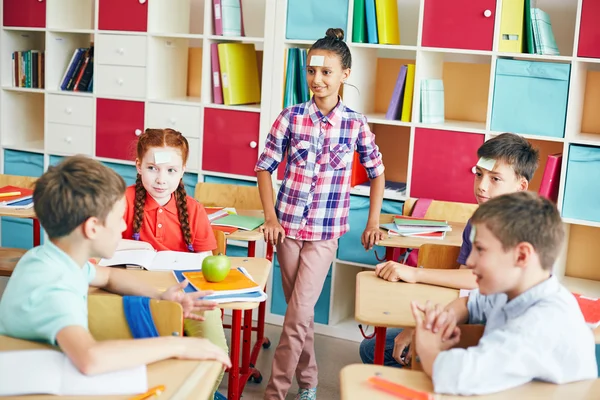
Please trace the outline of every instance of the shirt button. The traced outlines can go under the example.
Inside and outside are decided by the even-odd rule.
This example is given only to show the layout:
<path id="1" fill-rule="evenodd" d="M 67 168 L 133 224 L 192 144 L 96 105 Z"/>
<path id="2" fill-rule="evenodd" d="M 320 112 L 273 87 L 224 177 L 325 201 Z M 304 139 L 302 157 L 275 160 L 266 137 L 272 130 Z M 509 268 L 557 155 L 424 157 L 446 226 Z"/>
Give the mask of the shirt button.
<path id="1" fill-rule="evenodd" d="M 158 224 L 158 228 L 162 228 L 162 224 Z"/>
<path id="2" fill-rule="evenodd" d="M 162 213 L 164 211 L 161 209 L 159 209 L 159 213 Z"/>

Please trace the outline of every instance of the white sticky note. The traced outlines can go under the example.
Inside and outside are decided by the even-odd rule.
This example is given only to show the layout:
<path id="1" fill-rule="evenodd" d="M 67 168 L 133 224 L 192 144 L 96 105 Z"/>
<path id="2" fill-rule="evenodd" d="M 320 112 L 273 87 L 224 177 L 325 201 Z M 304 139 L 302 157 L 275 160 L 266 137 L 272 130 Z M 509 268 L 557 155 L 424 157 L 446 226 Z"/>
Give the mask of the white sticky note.
<path id="1" fill-rule="evenodd" d="M 309 65 L 312 66 L 322 67 L 324 64 L 324 56 L 311 56 L 311 59 Z"/>
<path id="2" fill-rule="evenodd" d="M 492 159 L 489 159 L 481 157 L 478 162 L 477 165 L 478 166 L 489 171 L 491 171 L 494 169 L 495 163 L 496 161 Z"/>
<path id="3" fill-rule="evenodd" d="M 476 232 L 476 228 L 477 227 L 473 226 L 471 228 L 469 239 L 472 245 L 473 242 L 474 244 Z"/>
<path id="4" fill-rule="evenodd" d="M 469 297 L 469 295 L 473 290 L 464 289 L 460 289 L 459 292 L 459 298 L 465 297 Z"/>
<path id="5" fill-rule="evenodd" d="M 158 151 L 154 153 L 154 160 L 155 164 L 162 164 L 167 163 L 171 161 L 171 154 L 173 153 L 166 151 Z"/>

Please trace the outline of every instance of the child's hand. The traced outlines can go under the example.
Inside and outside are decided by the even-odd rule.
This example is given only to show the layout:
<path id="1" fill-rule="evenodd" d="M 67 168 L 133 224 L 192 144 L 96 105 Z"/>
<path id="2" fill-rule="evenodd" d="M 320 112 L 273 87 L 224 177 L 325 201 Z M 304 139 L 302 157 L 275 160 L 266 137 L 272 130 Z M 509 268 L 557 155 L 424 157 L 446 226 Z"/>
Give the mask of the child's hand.
<path id="1" fill-rule="evenodd" d="M 183 338 L 176 338 L 182 341 L 184 345 L 180 354 L 177 358 L 181 359 L 196 360 L 214 360 L 219 362 L 230 369 L 231 363 L 229 356 L 220 348 L 209 341 L 208 339 L 192 337 L 185 337 Z"/>
<path id="2" fill-rule="evenodd" d="M 394 340 L 393 357 L 400 365 L 405 366 L 409 365 L 411 362 L 412 352 L 412 348 L 411 343 L 414 330 L 410 328 L 405 328 L 398 334 Z"/>
<path id="3" fill-rule="evenodd" d="M 388 281 L 393 282 L 403 281 L 409 283 L 417 283 L 417 269 L 413 267 L 406 266 L 406 265 L 391 261 L 387 261 L 376 265 L 375 274 L 379 277 Z"/>
<path id="4" fill-rule="evenodd" d="M 197 314 L 197 312 L 212 310 L 217 307 L 217 302 L 205 300 L 200 299 L 215 292 L 211 291 L 199 291 L 192 293 L 186 293 L 182 291 L 188 284 L 188 280 L 185 280 L 180 283 L 172 286 L 163 293 L 161 294 L 160 299 L 177 302 L 182 305 L 184 318 L 202 321 L 205 319 L 202 315 Z"/>
<path id="5" fill-rule="evenodd" d="M 365 249 L 368 250 L 372 249 L 375 244 L 379 241 L 383 239 L 385 235 L 379 228 L 379 224 L 370 224 L 366 226 L 361 238 L 361 242 Z"/>
<path id="6" fill-rule="evenodd" d="M 441 333 L 442 341 L 451 345 L 443 350 L 447 350 L 456 344 L 451 341 L 456 335 L 460 335 L 460 330 L 457 326 L 457 319 L 453 309 L 445 310 L 441 305 L 437 304 L 434 306 L 430 306 L 428 300 L 424 306 L 416 304 L 417 309 L 425 314 L 424 321 L 425 327 L 435 333 Z"/>
<path id="7" fill-rule="evenodd" d="M 264 234 L 264 240 L 269 243 L 275 246 L 278 242 L 283 243 L 285 236 L 285 231 L 279 222 L 275 219 L 276 220 L 266 220 L 264 224 L 260 228 L 259 226 L 259 231 Z"/>

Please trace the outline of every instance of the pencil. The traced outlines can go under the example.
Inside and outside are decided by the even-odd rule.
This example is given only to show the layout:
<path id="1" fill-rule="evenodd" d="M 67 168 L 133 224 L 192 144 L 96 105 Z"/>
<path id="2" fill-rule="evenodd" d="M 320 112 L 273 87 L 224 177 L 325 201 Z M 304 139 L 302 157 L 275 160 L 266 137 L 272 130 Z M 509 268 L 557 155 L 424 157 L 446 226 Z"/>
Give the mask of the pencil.
<path id="1" fill-rule="evenodd" d="M 0 193 L 0 198 L 5 197 L 16 196 L 21 195 L 21 192 L 19 191 L 16 191 L 12 192 Z"/>

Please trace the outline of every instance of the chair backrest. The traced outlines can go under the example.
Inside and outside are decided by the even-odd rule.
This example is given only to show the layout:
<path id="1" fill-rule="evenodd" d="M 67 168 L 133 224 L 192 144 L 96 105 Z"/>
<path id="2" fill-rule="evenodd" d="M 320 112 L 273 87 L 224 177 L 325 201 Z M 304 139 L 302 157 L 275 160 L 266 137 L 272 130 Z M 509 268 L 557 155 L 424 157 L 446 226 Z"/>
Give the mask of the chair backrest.
<path id="1" fill-rule="evenodd" d="M 15 186 L 28 189 L 33 189 L 34 185 L 38 178 L 25 176 L 8 175 L 4 174 L 0 174 L 0 187 L 7 186 Z"/>
<path id="2" fill-rule="evenodd" d="M 482 336 L 484 331 L 485 325 L 475 324 L 466 324 L 462 325 L 458 325 L 461 331 L 460 342 L 452 348 L 461 348 L 465 349 L 469 347 L 477 346 Z M 413 350 L 411 360 L 411 369 L 416 370 L 423 371 L 420 361 L 418 361 L 416 357 L 418 355 Z M 414 333 L 413 335 L 413 344 L 414 342 Z"/>
<path id="3" fill-rule="evenodd" d="M 108 340 L 131 339 L 132 337 L 123 309 L 123 301 L 121 296 L 110 294 L 93 294 L 88 296 L 88 327 L 93 337 L 97 340 Z M 182 307 L 179 303 L 161 300 L 150 299 L 150 307 L 154 323 L 160 336 L 171 336 L 175 334 L 182 337 L 183 331 L 183 312 Z"/>
<path id="4" fill-rule="evenodd" d="M 16 265 L 20 259 L 27 250 L 23 249 L 13 248 L 0 248 L 0 276 L 10 277 Z"/>
<path id="5" fill-rule="evenodd" d="M 206 207 L 233 207 L 242 210 L 261 210 L 263 209 L 258 188 L 257 186 L 247 186 L 228 184 L 206 183 L 201 182 L 196 185 L 194 198 Z"/>
<path id="6" fill-rule="evenodd" d="M 425 215 L 425 218 L 436 219 L 440 219 L 455 222 L 467 222 L 477 208 L 477 204 L 464 203 L 440 201 L 434 200 L 429 207 Z M 413 198 L 409 198 L 404 202 L 403 215 L 411 216 L 417 199 Z"/>
<path id="7" fill-rule="evenodd" d="M 460 265 L 457 261 L 461 248 L 456 246 L 441 244 L 432 244 L 428 243 L 420 246 L 418 254 L 418 258 L 417 265 L 427 268 L 455 269 L 460 267 Z"/>
<path id="8" fill-rule="evenodd" d="M 220 230 L 213 228 L 213 233 L 215 237 L 217 244 L 217 248 L 213 251 L 213 255 L 226 254 L 226 236 L 224 232 Z"/>

